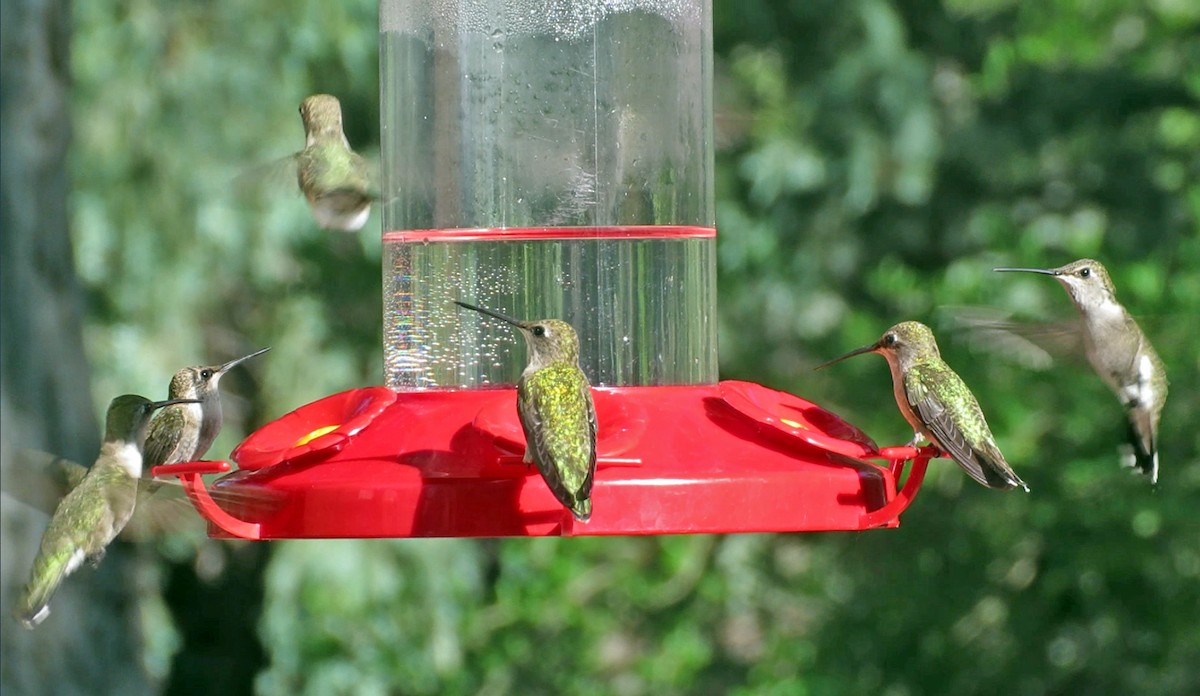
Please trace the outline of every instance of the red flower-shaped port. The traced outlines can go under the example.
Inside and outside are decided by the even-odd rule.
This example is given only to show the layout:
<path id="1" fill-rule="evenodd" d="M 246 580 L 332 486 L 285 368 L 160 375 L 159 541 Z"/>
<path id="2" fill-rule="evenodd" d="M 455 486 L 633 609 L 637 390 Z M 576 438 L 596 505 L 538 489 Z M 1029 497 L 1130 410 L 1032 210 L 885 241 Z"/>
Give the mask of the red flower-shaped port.
<path id="1" fill-rule="evenodd" d="M 719 385 L 721 395 L 728 405 L 767 428 L 790 438 L 796 438 L 825 450 L 856 458 L 873 458 L 879 456 L 876 443 L 859 429 L 833 414 L 800 397 L 752 383 L 739 381 L 722 381 Z"/>
<path id="2" fill-rule="evenodd" d="M 291 412 L 255 432 L 232 452 L 231 457 L 242 469 L 253 470 L 276 465 L 284 462 L 309 463 L 322 460 L 341 450 L 350 439 L 368 425 L 396 400 L 396 393 L 386 387 L 378 386 L 350 390 L 330 396 Z"/>

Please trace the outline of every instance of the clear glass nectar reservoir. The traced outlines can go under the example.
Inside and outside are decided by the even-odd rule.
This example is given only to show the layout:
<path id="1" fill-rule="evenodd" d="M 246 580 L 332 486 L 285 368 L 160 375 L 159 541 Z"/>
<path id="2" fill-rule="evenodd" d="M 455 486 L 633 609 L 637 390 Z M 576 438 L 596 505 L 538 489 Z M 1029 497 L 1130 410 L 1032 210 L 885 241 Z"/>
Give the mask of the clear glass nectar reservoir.
<path id="1" fill-rule="evenodd" d="M 461 299 L 525 319 L 562 318 L 580 334 L 582 367 L 595 385 L 711 384 L 717 378 L 714 214 L 712 200 L 711 45 L 709 1 L 535 2 L 524 0 L 384 0 L 381 4 L 385 376 L 392 388 L 462 387 L 515 382 L 527 360 L 522 338 L 510 327 L 458 309 L 452 300 Z"/>

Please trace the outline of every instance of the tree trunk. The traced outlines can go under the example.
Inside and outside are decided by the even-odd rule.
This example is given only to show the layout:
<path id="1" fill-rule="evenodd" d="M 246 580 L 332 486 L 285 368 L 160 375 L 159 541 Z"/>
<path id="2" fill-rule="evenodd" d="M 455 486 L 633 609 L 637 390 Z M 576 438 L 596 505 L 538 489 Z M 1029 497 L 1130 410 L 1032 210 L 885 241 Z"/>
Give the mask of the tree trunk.
<path id="1" fill-rule="evenodd" d="M 4 146 L 0 165 L 0 457 L 0 488 L 13 491 L 22 472 L 12 468 L 13 454 L 22 449 L 43 450 L 90 465 L 98 450 L 98 432 L 81 332 L 82 292 L 75 274 L 68 231 L 66 154 L 70 134 L 68 49 L 70 6 L 66 0 L 5 0 L 0 6 L 0 141 Z M 115 547 L 97 571 L 85 566 L 67 581 L 54 598 L 51 615 L 34 631 L 26 631 L 11 615 L 48 517 L 6 495 L 0 497 L 0 692 L 7 694 L 149 694 L 151 687 L 140 662 L 140 645 L 132 596 L 133 555 Z"/>

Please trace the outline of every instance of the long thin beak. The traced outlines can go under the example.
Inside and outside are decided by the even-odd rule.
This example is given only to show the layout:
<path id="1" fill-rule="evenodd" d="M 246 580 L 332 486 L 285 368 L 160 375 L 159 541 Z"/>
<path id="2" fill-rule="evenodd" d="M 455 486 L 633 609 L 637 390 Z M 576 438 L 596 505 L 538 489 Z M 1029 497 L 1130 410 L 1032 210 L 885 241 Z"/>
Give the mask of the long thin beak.
<path id="1" fill-rule="evenodd" d="M 1020 268 L 1008 267 L 1001 267 L 997 268 L 993 268 L 993 272 L 1028 272 L 1055 276 L 1059 275 L 1058 271 L 1053 269 Z"/>
<path id="2" fill-rule="evenodd" d="M 872 344 L 861 347 L 839 357 L 817 366 L 814 371 L 820 370 L 849 358 L 866 353 L 875 352 L 879 349 L 879 343 L 877 342 Z"/>
<path id="3" fill-rule="evenodd" d="M 179 404 L 202 403 L 201 400 L 195 399 L 173 399 L 164 401 L 152 402 L 149 406 L 151 411 L 167 406 Z"/>
<path id="4" fill-rule="evenodd" d="M 498 312 L 455 300 L 455 304 L 468 309 L 496 318 L 520 328 L 524 328 L 525 322 L 513 318 L 504 314 Z"/>
<path id="5" fill-rule="evenodd" d="M 262 354 L 270 350 L 270 347 L 266 347 L 248 355 L 226 362 L 215 369 L 214 372 L 222 374 L 237 365 L 249 359 Z"/>

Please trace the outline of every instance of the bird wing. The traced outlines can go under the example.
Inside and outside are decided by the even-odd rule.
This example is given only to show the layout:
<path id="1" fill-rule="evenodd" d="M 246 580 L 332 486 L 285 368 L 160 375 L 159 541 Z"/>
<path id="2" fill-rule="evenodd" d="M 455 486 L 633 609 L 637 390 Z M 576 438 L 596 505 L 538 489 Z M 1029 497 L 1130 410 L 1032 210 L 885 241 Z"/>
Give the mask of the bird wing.
<path id="1" fill-rule="evenodd" d="M 161 409 L 154 415 L 149 427 L 143 451 L 143 470 L 147 475 L 151 467 L 166 464 L 172 464 L 190 461 L 194 453 L 198 433 L 193 437 L 184 437 L 185 430 L 181 425 L 182 414 L 175 409 L 188 407 L 185 404 Z"/>
<path id="2" fill-rule="evenodd" d="M 950 455 L 971 478 L 982 485 L 993 488 L 1008 488 L 1025 485 L 1007 463 L 996 445 L 976 400 L 958 376 L 947 366 L 915 365 L 906 372 L 904 382 L 906 399 L 927 427 L 935 445 Z M 950 404 L 945 402 L 926 386 L 938 380 L 956 395 Z M 969 434 L 963 430 L 963 423 L 979 429 Z M 971 439 L 981 443 L 977 446 L 971 446 Z"/>
<path id="3" fill-rule="evenodd" d="M 593 485 L 596 460 L 596 449 L 595 445 L 597 441 L 598 423 L 593 399 L 591 393 L 590 384 L 585 378 L 580 382 L 581 398 L 586 402 L 588 411 L 589 440 L 591 444 L 590 453 L 590 461 L 587 475 L 582 487 L 585 495 L 589 495 Z"/>
<path id="4" fill-rule="evenodd" d="M 47 515 L 51 515 L 62 499 L 82 481 L 88 472 L 87 467 L 70 460 L 40 450 L 20 449 L 14 452 L 11 460 L 5 463 L 7 472 L 1 492 Z"/>
<path id="5" fill-rule="evenodd" d="M 952 305 L 939 308 L 940 321 L 952 330 L 955 338 L 965 341 L 972 351 L 991 354 L 1002 360 L 1040 371 L 1048 370 L 1061 360 L 1081 360 L 1084 353 L 1084 326 L 1078 317 L 1041 321 L 1019 320 L 1012 311 L 965 305 Z"/>
<path id="6" fill-rule="evenodd" d="M 371 164 L 363 157 L 356 152 L 351 152 L 351 159 L 354 170 L 357 176 L 361 181 L 361 187 L 369 199 L 377 201 L 380 197 L 380 193 L 378 189 L 379 178 L 375 172 Z"/>

